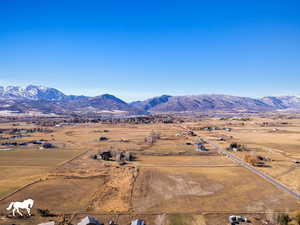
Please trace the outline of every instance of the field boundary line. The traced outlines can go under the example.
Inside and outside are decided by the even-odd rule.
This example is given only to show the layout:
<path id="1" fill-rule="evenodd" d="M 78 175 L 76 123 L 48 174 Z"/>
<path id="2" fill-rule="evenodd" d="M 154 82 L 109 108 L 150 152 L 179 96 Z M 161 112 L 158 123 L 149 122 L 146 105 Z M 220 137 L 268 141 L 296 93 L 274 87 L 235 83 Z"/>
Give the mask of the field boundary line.
<path id="1" fill-rule="evenodd" d="M 73 161 L 82 156 L 92 150 L 87 150 L 87 151 L 80 153 L 72 158 L 64 161 L 58 164 L 54 167 L 54 169 L 64 165 L 68 163 Z"/>
<path id="2" fill-rule="evenodd" d="M 185 165 L 187 166 L 183 165 L 182 166 L 174 165 L 159 165 L 155 166 L 157 165 L 150 166 L 144 165 L 146 166 L 139 165 L 140 168 L 163 168 L 167 167 L 166 168 L 170 167 L 175 168 L 208 168 L 212 167 L 217 168 L 219 167 L 224 168 L 241 167 L 243 166 L 240 165 Z"/>
<path id="3" fill-rule="evenodd" d="M 15 194 L 23 190 L 28 187 L 41 182 L 47 180 L 47 179 L 38 178 L 40 179 L 38 180 L 36 180 L 23 186 L 8 194 L 0 199 L 0 202 L 5 200 Z"/>
<path id="4" fill-rule="evenodd" d="M 39 178 L 39 179 L 24 185 L 24 186 L 21 187 L 12 192 L 1 198 L 0 197 L 0 202 L 5 200 L 15 194 L 23 190 L 28 187 L 41 182 L 50 179 L 48 178 Z M 90 151 L 91 150 L 88 150 L 84 152 L 77 155 L 72 158 L 67 160 L 60 163 L 52 169 L 55 169 L 68 163 L 80 157 Z"/>
<path id="5" fill-rule="evenodd" d="M 72 213 L 68 212 L 64 213 L 58 212 L 53 212 L 57 215 L 65 215 L 74 216 L 72 215 L 78 216 L 82 215 L 101 216 L 134 216 L 153 215 L 153 216 L 165 214 L 166 215 L 200 215 L 221 214 L 268 214 L 272 214 L 276 213 L 278 214 L 291 212 L 294 210 L 285 210 L 281 209 L 283 210 L 265 211 L 253 211 L 249 212 L 245 211 L 209 211 L 189 212 L 139 212 L 121 212 L 117 213 L 101 212 L 97 213 L 89 212 L 74 212 Z"/>
<path id="6" fill-rule="evenodd" d="M 131 185 L 130 196 L 130 200 L 129 204 L 130 208 L 130 212 L 134 212 L 133 202 L 134 200 L 134 191 L 137 180 L 140 174 L 140 170 L 138 166 L 137 168 L 136 166 L 135 171 L 136 174 L 133 174 L 133 180 Z"/>

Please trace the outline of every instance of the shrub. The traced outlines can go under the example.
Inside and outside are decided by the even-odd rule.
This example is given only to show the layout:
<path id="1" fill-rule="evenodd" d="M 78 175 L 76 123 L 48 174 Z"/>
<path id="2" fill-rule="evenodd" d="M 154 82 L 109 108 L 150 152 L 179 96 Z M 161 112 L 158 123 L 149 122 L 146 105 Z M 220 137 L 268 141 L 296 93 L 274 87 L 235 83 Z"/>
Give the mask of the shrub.
<path id="1" fill-rule="evenodd" d="M 288 214 L 280 214 L 279 216 L 278 214 L 277 221 L 278 225 L 288 225 L 291 220 Z"/>

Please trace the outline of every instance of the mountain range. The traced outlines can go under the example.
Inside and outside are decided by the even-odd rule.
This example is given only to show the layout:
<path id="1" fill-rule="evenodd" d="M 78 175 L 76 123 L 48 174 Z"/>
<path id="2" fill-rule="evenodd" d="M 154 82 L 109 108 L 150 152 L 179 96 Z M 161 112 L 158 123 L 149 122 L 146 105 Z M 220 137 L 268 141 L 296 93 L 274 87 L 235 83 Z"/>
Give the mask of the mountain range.
<path id="1" fill-rule="evenodd" d="M 291 109 L 300 109 L 300 98 L 296 96 L 285 96 L 277 97 L 271 96 L 257 99 L 255 98 L 231 96 L 227 95 L 196 95 L 176 96 L 164 95 L 145 100 L 128 103 L 110 94 L 105 94 L 94 97 L 70 95 L 67 95 L 57 89 L 34 85 L 30 85 L 24 88 L 16 86 L 0 87 L 0 111 L 20 113 L 37 112 L 45 114 L 53 113 L 56 114 L 81 114 L 94 113 L 98 114 L 107 113 L 132 115 L 152 113 L 192 112 L 213 111 L 244 112 L 260 112 Z"/>

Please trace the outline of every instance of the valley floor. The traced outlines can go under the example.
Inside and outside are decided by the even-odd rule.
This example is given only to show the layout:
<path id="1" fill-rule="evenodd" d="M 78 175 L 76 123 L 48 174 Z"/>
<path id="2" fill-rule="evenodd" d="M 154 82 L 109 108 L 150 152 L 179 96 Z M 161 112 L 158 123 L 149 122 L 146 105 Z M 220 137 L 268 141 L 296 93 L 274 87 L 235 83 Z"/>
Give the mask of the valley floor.
<path id="1" fill-rule="evenodd" d="M 297 168 L 290 160 L 300 158 L 300 150 L 296 132 L 300 132 L 300 121 L 289 121 L 292 126 L 279 129 L 290 134 L 269 132 L 271 129 L 258 126 L 262 119 L 254 118 L 242 126 L 237 121 L 221 121 L 215 119 L 184 124 L 197 134 L 197 136 L 187 135 L 182 127 L 175 124 L 132 125 L 124 124 L 109 125 L 105 124 L 76 124 L 53 128 L 52 134 L 36 133 L 18 140 L 23 141 L 34 140 L 43 138 L 54 144 L 58 149 L 40 150 L 35 146 L 18 147 L 8 151 L 0 151 L 0 199 L 0 224 L 36 224 L 53 219 L 58 221 L 61 217 L 41 218 L 36 209 L 48 209 L 53 214 L 69 216 L 74 224 L 87 215 L 93 216 L 106 223 L 112 219 L 120 225 L 125 225 L 135 218 L 145 219 L 146 224 L 167 225 L 226 224 L 229 215 L 235 214 L 249 217 L 254 224 L 261 224 L 261 221 L 275 218 L 276 213 L 299 210 L 299 202 L 292 196 L 224 156 L 218 153 L 214 147 L 208 144 L 209 152 L 196 152 L 195 146 L 200 136 L 224 147 L 235 140 L 251 146 L 252 154 L 261 154 L 270 156 L 274 161 L 270 162 L 271 167 L 260 169 L 296 191 L 300 191 Z M 35 199 L 33 217 L 25 219 L 16 219 L 6 218 L 6 208 L 10 202 L 23 200 L 29 198 Z M 136 155 L 137 159 L 122 166 L 113 161 L 92 160 L 91 155 L 101 150 L 130 151 Z M 212 125 L 223 127 L 233 126 L 232 132 L 221 130 L 209 132 L 197 128 Z M 145 138 L 154 131 L 159 132 L 161 137 L 154 143 L 145 143 Z M 233 136 L 228 140 L 220 142 L 216 139 L 220 136 Z M 107 141 L 99 141 L 100 136 L 106 136 Z M 243 159 L 244 152 L 234 153 Z M 32 185 L 23 186 L 35 181 Z M 292 146 L 286 147 L 291 142 Z M 15 193 L 8 195 L 18 189 Z"/>

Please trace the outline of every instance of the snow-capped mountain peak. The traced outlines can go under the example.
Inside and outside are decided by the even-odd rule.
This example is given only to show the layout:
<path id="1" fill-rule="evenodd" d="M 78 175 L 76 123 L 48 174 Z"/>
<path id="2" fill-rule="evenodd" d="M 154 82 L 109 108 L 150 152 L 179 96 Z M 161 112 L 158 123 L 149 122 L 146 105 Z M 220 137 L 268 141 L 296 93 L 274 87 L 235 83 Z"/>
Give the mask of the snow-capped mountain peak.
<path id="1" fill-rule="evenodd" d="M 7 86 L 6 88 L 0 87 L 0 96 L 2 97 L 14 99 L 18 99 L 39 100 L 51 100 L 49 101 L 57 100 L 61 100 L 65 98 L 65 95 L 57 89 L 34 85 L 28 85 L 27 87 L 23 88 L 24 87 L 14 86 Z"/>

